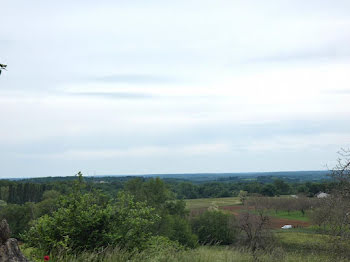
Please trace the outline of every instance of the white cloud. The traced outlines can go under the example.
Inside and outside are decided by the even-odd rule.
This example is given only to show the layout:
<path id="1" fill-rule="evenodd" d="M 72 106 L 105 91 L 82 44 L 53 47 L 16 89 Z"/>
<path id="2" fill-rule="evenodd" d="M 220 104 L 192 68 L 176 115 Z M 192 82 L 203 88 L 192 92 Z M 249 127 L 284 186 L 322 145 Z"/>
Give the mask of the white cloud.
<path id="1" fill-rule="evenodd" d="M 313 150 L 323 150 L 329 148 L 345 148 L 350 147 L 350 136 L 346 133 L 322 133 L 320 134 L 301 135 L 277 136 L 267 139 L 258 140 L 242 146 L 240 147 L 244 150 L 256 152 L 263 152 L 274 151 L 272 152 L 294 151 L 299 152 L 304 150 L 308 151 Z"/>
<path id="2" fill-rule="evenodd" d="M 201 144 L 178 146 L 173 147 L 161 146 L 135 147 L 137 148 L 117 149 L 91 150 L 78 150 L 72 149 L 61 153 L 45 154 L 21 154 L 17 155 L 18 157 L 47 159 L 48 158 L 52 159 L 87 160 L 91 159 L 95 160 L 102 159 L 112 159 L 124 157 L 134 158 L 139 157 L 143 157 L 147 158 L 163 156 L 175 156 L 192 157 L 198 155 L 206 155 L 226 153 L 229 151 L 229 146 L 224 143 L 217 143 L 213 144 Z"/>

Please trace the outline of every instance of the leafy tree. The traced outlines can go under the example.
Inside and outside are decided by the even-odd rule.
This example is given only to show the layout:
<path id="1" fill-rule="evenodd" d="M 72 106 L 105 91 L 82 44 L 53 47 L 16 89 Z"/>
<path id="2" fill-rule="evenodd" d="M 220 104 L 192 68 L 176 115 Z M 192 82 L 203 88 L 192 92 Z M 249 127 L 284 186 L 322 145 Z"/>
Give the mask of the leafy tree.
<path id="1" fill-rule="evenodd" d="M 248 192 L 249 193 L 261 193 L 262 185 L 261 183 L 254 182 L 250 182 L 248 183 L 243 183 L 241 186 L 241 187 L 243 190 Z"/>
<path id="2" fill-rule="evenodd" d="M 261 190 L 262 195 L 269 196 L 275 196 L 276 194 L 276 187 L 272 184 L 267 184 L 263 186 L 262 191 Z"/>
<path id="3" fill-rule="evenodd" d="M 177 190 L 178 197 L 188 199 L 194 199 L 198 197 L 198 190 L 196 186 L 192 183 L 188 182 L 183 182 L 179 184 Z"/>
<path id="4" fill-rule="evenodd" d="M 209 183 L 207 183 L 200 186 L 198 191 L 202 198 L 203 197 L 220 197 L 220 195 L 225 189 L 225 187 L 223 183 L 213 182 Z"/>
<path id="5" fill-rule="evenodd" d="M 248 192 L 246 191 L 240 190 L 239 195 L 238 195 L 242 204 L 244 205 L 248 195 Z"/>
<path id="6" fill-rule="evenodd" d="M 289 184 L 288 184 L 282 180 L 280 179 L 275 179 L 273 183 L 273 184 L 276 189 L 276 194 L 279 195 L 285 195 L 290 193 L 290 188 Z"/>
<path id="7" fill-rule="evenodd" d="M 167 186 L 164 181 L 159 178 L 151 179 L 144 181 L 139 178 L 128 181 L 125 186 L 125 191 L 133 195 L 136 201 L 143 201 L 147 202 L 151 206 L 157 208 L 162 208 L 165 204 L 167 200 L 174 199 L 174 196 Z"/>
<path id="8" fill-rule="evenodd" d="M 57 210 L 61 194 L 55 190 L 47 190 L 49 191 L 45 191 L 43 195 L 43 200 L 35 205 L 35 218 L 38 218 L 46 214 L 50 214 Z"/>
<path id="9" fill-rule="evenodd" d="M 297 193 L 307 195 L 308 193 L 309 188 L 304 184 L 300 185 L 298 185 L 296 189 L 297 191 Z"/>

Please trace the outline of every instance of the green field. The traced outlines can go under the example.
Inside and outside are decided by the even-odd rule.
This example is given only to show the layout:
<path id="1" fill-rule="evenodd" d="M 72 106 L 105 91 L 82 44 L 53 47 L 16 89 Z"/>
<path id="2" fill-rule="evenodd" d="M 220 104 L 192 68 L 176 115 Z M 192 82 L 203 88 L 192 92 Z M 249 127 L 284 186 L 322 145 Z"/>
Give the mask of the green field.
<path id="1" fill-rule="evenodd" d="M 286 250 L 289 251 L 293 251 L 298 250 L 302 252 L 307 252 L 311 251 L 316 252 L 323 254 L 332 253 L 332 246 L 330 243 L 332 239 L 330 236 L 321 234 L 311 233 L 294 232 L 293 230 L 289 231 L 284 231 L 274 232 L 279 244 Z"/>
<path id="2" fill-rule="evenodd" d="M 227 197 L 225 198 L 209 198 L 193 199 L 189 199 L 185 200 L 186 204 L 186 207 L 191 210 L 193 209 L 206 208 L 213 206 L 221 207 L 224 206 L 231 206 L 240 205 L 241 203 L 239 197 Z M 269 216 L 277 218 L 296 220 L 308 222 L 309 220 L 309 210 L 303 217 L 303 214 L 299 211 L 290 211 L 289 213 L 286 211 L 278 211 L 277 213 L 273 210 L 271 210 L 268 214 Z M 287 196 L 282 196 L 285 197 L 289 197 Z"/>
<path id="3" fill-rule="evenodd" d="M 277 213 L 274 211 L 270 211 L 268 214 L 269 216 L 279 218 L 295 220 L 303 221 L 307 222 L 310 220 L 308 216 L 308 214 L 305 214 L 304 217 L 300 211 L 292 211 L 288 213 L 287 211 L 278 211 Z"/>
<path id="4" fill-rule="evenodd" d="M 241 203 L 238 197 L 229 197 L 225 198 L 209 198 L 195 199 L 191 199 L 185 200 L 187 209 L 207 208 L 211 206 L 218 206 L 216 207 L 225 206 L 232 206 L 241 204 Z"/>

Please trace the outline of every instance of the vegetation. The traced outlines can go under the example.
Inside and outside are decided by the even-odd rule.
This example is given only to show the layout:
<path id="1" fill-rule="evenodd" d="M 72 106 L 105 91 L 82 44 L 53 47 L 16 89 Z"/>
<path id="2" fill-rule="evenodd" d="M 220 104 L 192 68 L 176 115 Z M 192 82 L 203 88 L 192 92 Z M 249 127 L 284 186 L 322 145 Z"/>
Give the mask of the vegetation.
<path id="1" fill-rule="evenodd" d="M 224 206 L 232 206 L 241 204 L 240 199 L 237 197 L 227 197 L 225 198 L 210 198 L 194 199 L 190 199 L 186 200 L 186 205 L 188 209 L 193 210 L 191 209 L 207 208 L 211 206 L 219 207 Z"/>
<path id="2" fill-rule="evenodd" d="M 341 156 L 338 160 L 337 166 L 333 169 L 332 176 L 334 179 L 338 181 L 337 186 L 331 195 L 325 199 L 322 204 L 318 206 L 314 212 L 312 218 L 314 224 L 318 225 L 324 234 L 332 236 L 331 240 L 329 244 L 337 253 L 341 253 L 343 257 L 350 259 L 350 250 L 349 246 L 350 236 L 350 150 L 343 150 L 340 154 Z"/>
<path id="3" fill-rule="evenodd" d="M 9 222 L 14 235 L 24 243 L 22 248 L 33 261 L 41 261 L 44 255 L 50 255 L 53 261 L 232 261 L 282 261 L 296 261 L 308 257 L 310 261 L 340 261 L 345 257 L 343 250 L 348 247 L 345 241 L 347 234 L 335 235 L 335 229 L 341 228 L 348 232 L 347 225 L 340 224 L 336 217 L 342 217 L 346 197 L 340 193 L 347 183 L 332 180 L 308 181 L 297 182 L 276 177 L 271 180 L 267 177 L 246 180 L 235 179 L 201 182 L 164 178 L 140 177 L 136 178 L 126 177 L 84 178 L 80 172 L 75 179 L 47 178 L 14 181 L 0 180 L 0 218 L 6 218 Z M 286 232 L 281 231 L 279 221 L 292 224 L 298 222 L 303 227 Z M 319 199 L 314 195 L 321 191 L 331 193 L 331 198 Z M 334 244 L 341 248 L 329 248 Z M 312 221 L 313 227 L 306 228 Z M 318 254 L 308 255 L 317 250 Z M 320 252 L 322 248 L 329 251 Z"/>
<path id="4" fill-rule="evenodd" d="M 199 243 L 203 245 L 207 245 L 220 244 L 226 245 L 233 244 L 237 237 L 237 229 L 236 224 L 235 217 L 229 214 L 225 213 L 215 210 L 209 210 L 200 215 L 192 220 L 192 225 L 194 233 L 198 236 Z"/>
<path id="5" fill-rule="evenodd" d="M 135 262 L 143 261 L 148 262 L 214 262 L 218 261 L 223 262 L 251 262 L 255 261 L 250 252 L 244 249 L 228 247 L 208 246 L 202 246 L 198 248 L 189 250 L 177 250 L 176 248 L 167 246 L 159 246 L 161 247 L 148 249 L 138 253 L 131 253 L 128 251 L 117 249 L 109 249 L 102 252 L 84 252 L 79 254 L 61 253 L 56 256 L 50 255 L 50 261 L 71 262 L 94 262 L 98 261 L 111 262 L 122 262 L 126 261 Z M 259 261 L 264 262 L 278 262 L 282 261 L 291 262 L 298 262 L 302 261 L 313 262 L 317 262 L 321 261 L 328 262 L 335 262 L 333 261 L 345 262 L 349 260 L 342 258 L 337 258 L 335 261 L 333 254 L 325 254 L 325 252 L 312 251 L 308 250 L 307 252 L 298 250 L 290 251 L 278 247 L 273 252 L 259 252 Z M 36 254 L 38 253 L 32 249 L 24 249 L 25 255 L 33 261 L 38 262 L 43 261 L 42 256 Z"/>

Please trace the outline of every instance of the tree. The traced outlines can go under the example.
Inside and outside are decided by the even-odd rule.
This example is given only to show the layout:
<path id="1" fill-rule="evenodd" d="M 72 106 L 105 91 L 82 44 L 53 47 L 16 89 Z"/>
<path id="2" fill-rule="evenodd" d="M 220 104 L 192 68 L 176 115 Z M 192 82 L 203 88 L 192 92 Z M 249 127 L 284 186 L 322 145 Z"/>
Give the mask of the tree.
<path id="1" fill-rule="evenodd" d="M 125 187 L 125 191 L 133 195 L 136 201 L 145 201 L 149 205 L 155 208 L 162 208 L 168 200 L 174 199 L 174 196 L 165 183 L 160 178 L 150 179 L 144 182 L 141 178 L 137 178 L 131 180 L 126 183 Z"/>
<path id="2" fill-rule="evenodd" d="M 267 184 L 263 186 L 262 191 L 261 190 L 262 195 L 269 196 L 275 196 L 276 192 L 276 189 L 274 185 L 272 184 Z"/>
<path id="3" fill-rule="evenodd" d="M 47 190 L 49 191 L 45 191 L 43 195 L 43 200 L 35 205 L 35 218 L 38 218 L 44 215 L 45 214 L 51 214 L 58 209 L 58 206 L 60 197 L 60 193 L 54 190 Z"/>
<path id="4" fill-rule="evenodd" d="M 330 241 L 334 252 L 344 257 L 350 258 L 350 250 L 348 249 L 348 245 L 350 238 L 350 150 L 342 149 L 339 153 L 340 157 L 339 157 L 336 165 L 333 169 L 331 175 L 334 180 L 338 182 L 337 185 L 331 193 L 329 197 L 320 200 L 320 207 L 315 210 L 313 216 L 313 222 L 319 226 L 323 225 L 323 229 L 329 234 L 333 236 L 332 241 Z"/>
<path id="5" fill-rule="evenodd" d="M 290 193 L 290 186 L 285 182 L 281 179 L 275 179 L 273 185 L 275 186 L 276 190 L 276 194 L 279 195 L 285 195 Z"/>
<path id="6" fill-rule="evenodd" d="M 247 211 L 240 213 L 238 219 L 238 226 L 243 234 L 242 242 L 252 253 L 254 260 L 258 261 L 257 251 L 261 249 L 264 250 L 271 247 L 274 239 L 269 227 L 270 223 L 270 220 L 266 212 L 270 209 L 270 205 L 267 198 L 261 198 L 257 197 L 249 200 L 249 206 L 253 207 L 255 212 L 254 213 Z M 249 209 L 249 207 L 246 208 Z"/>
<path id="7" fill-rule="evenodd" d="M 179 184 L 177 188 L 178 197 L 183 198 L 190 199 L 194 199 L 198 197 L 197 187 L 192 183 L 187 182 L 183 182 Z"/>
<path id="8" fill-rule="evenodd" d="M 335 167 L 333 168 L 331 176 L 336 180 L 341 183 L 341 188 L 343 193 L 347 193 L 350 187 L 350 149 L 342 149 L 339 153 L 340 157 L 337 159 L 337 163 Z"/>
<path id="9" fill-rule="evenodd" d="M 242 204 L 243 205 L 244 205 L 248 195 L 248 192 L 246 191 L 240 190 L 239 195 L 238 195 L 240 200 Z"/>

